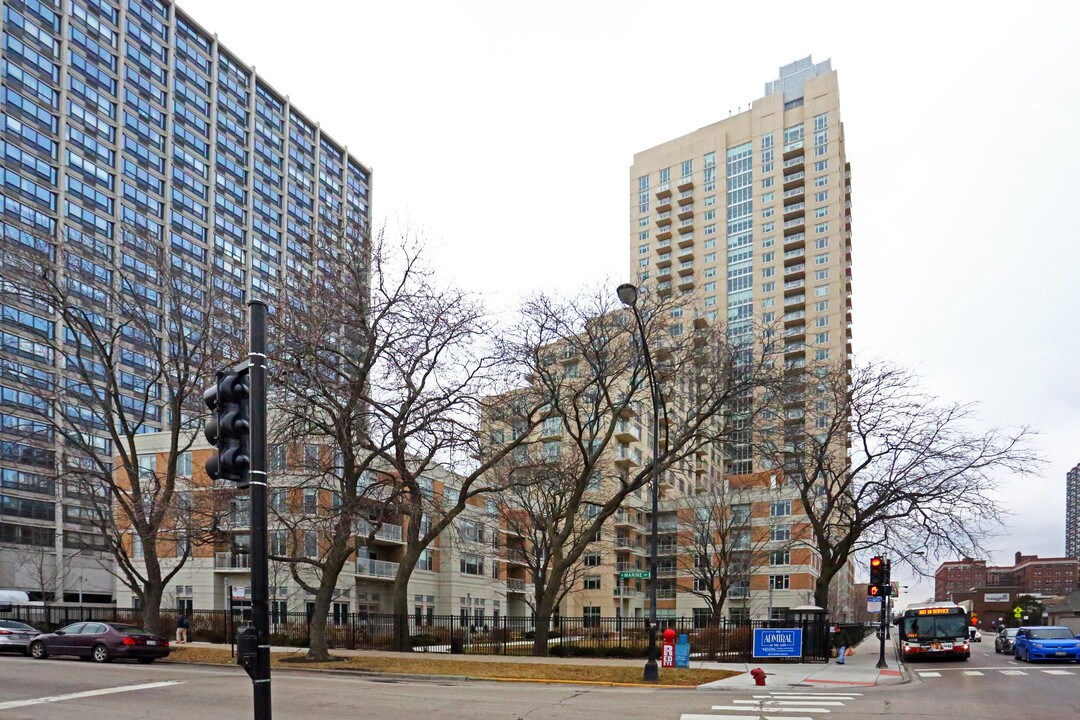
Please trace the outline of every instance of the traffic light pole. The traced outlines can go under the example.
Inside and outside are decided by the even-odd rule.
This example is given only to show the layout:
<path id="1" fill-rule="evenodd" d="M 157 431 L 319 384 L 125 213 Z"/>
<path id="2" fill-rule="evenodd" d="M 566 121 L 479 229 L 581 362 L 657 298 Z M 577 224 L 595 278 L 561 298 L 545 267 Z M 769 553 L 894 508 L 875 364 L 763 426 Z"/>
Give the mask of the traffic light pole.
<path id="1" fill-rule="evenodd" d="M 882 559 L 881 563 L 882 581 L 880 585 L 882 589 L 882 603 L 880 624 L 878 634 L 880 643 L 879 650 L 879 658 L 876 667 L 881 670 L 888 667 L 885 656 L 886 648 L 886 640 L 888 636 L 889 608 L 891 601 L 891 560 Z"/>
<path id="2" fill-rule="evenodd" d="M 267 447 L 266 436 L 267 418 L 266 339 L 267 305 L 260 301 L 251 301 L 249 305 L 250 371 L 250 435 L 251 465 L 249 473 L 251 537 L 252 623 L 257 633 L 257 655 L 252 679 L 255 720 L 271 720 L 271 679 L 270 668 L 267 505 Z"/>

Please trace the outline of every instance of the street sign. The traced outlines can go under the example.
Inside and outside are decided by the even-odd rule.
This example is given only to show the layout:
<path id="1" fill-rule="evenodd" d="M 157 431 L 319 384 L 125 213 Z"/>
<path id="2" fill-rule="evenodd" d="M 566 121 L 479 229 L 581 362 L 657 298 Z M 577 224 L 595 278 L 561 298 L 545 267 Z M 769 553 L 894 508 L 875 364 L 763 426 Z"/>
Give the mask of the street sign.
<path id="1" fill-rule="evenodd" d="M 1014 617 L 1017 619 L 1021 618 L 1023 614 L 1023 610 L 1020 606 L 1016 606 L 1013 610 Z"/>
<path id="2" fill-rule="evenodd" d="M 753 632 L 753 657 L 802 657 L 802 630 L 798 628 L 783 629 L 763 628 L 755 628 Z"/>
<path id="3" fill-rule="evenodd" d="M 867 597 L 867 611 L 873 613 L 880 613 L 883 606 L 883 598 L 879 596 L 875 597 Z"/>
<path id="4" fill-rule="evenodd" d="M 650 572 L 646 570 L 626 570 L 618 572 L 620 579 L 650 579 Z"/>

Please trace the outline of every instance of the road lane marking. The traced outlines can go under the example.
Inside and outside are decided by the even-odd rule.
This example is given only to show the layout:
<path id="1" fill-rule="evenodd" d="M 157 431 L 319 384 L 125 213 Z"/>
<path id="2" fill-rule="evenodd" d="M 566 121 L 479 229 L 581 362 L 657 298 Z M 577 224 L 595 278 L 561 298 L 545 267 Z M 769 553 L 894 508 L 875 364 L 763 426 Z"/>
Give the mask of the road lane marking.
<path id="1" fill-rule="evenodd" d="M 823 707 L 799 707 L 795 708 L 777 707 L 769 707 L 768 712 L 808 712 L 827 713 L 832 712 L 828 709 Z M 732 710 L 745 712 L 752 709 L 749 707 L 736 705 L 734 706 L 712 706 L 711 710 Z M 790 720 L 794 720 L 789 716 L 785 716 Z"/>
<path id="2" fill-rule="evenodd" d="M 982 671 L 974 670 L 967 670 L 962 673 L 967 676 L 984 676 L 984 673 Z"/>
<path id="3" fill-rule="evenodd" d="M 1027 672 L 1019 670 L 1002 670 L 1000 671 L 1003 675 L 1018 676 L 1026 676 Z"/>
<path id="4" fill-rule="evenodd" d="M 772 699 L 770 700 L 733 700 L 732 703 L 745 704 L 757 704 L 765 706 L 782 705 L 805 705 L 810 704 L 826 706 L 844 706 L 843 702 L 831 700 L 826 701 L 815 699 L 811 700 L 803 699 Z"/>
<path id="5" fill-rule="evenodd" d="M 1064 670 L 1056 669 L 1048 669 L 1046 670 L 1042 670 L 1042 672 L 1050 675 L 1074 675 L 1073 671 Z"/>
<path id="6" fill-rule="evenodd" d="M 941 677 L 941 672 L 925 671 L 919 671 L 918 674 L 921 677 Z"/>
<path id="7" fill-rule="evenodd" d="M 27 706 L 52 703 L 98 696 L 164 687 L 182 684 L 186 681 L 163 681 L 136 685 L 121 686 L 46 697 L 0 703 L 0 710 L 10 709 Z"/>

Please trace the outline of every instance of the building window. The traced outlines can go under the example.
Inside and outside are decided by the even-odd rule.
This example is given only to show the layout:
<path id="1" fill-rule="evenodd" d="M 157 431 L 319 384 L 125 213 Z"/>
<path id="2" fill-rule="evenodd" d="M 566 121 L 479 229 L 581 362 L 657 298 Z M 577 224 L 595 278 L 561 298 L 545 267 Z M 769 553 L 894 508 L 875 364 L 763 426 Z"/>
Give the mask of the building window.
<path id="1" fill-rule="evenodd" d="M 775 590 L 785 590 L 790 588 L 790 575 L 784 574 L 779 575 L 769 575 L 769 588 Z"/>
<path id="2" fill-rule="evenodd" d="M 599 627 L 601 618 L 601 608 L 598 606 L 585 606 L 583 609 L 583 627 Z"/>
<path id="3" fill-rule="evenodd" d="M 787 550 L 781 550 L 777 551 L 770 552 L 770 565 L 786 565 L 790 564 L 790 552 Z"/>
<path id="4" fill-rule="evenodd" d="M 785 524 L 779 524 L 770 526 L 770 541 L 789 541 L 791 536 L 790 526 Z"/>
<path id="5" fill-rule="evenodd" d="M 274 444 L 269 447 L 269 469 L 272 471 L 282 471 L 286 469 L 286 444 Z"/>
<path id="6" fill-rule="evenodd" d="M 304 444 L 304 467 L 307 469 L 317 469 L 319 465 L 319 446 L 312 444 Z"/>
<path id="7" fill-rule="evenodd" d="M 303 489 L 303 513 L 306 515 L 313 515 L 317 514 L 318 504 L 318 491 L 315 489 Z"/>
<path id="8" fill-rule="evenodd" d="M 599 590 L 601 587 L 601 578 L 597 575 L 587 575 L 584 579 L 584 589 L 589 590 Z"/>
<path id="9" fill-rule="evenodd" d="M 192 469 L 193 465 L 191 452 L 182 452 L 177 457 L 177 469 L 176 471 L 179 476 L 190 477 L 192 474 Z"/>
<path id="10" fill-rule="evenodd" d="M 462 574 L 479 576 L 484 576 L 484 559 L 482 556 L 470 554 L 464 554 L 459 558 L 460 571 Z"/>
<path id="11" fill-rule="evenodd" d="M 585 553 L 584 558 L 584 565 L 587 567 L 598 567 L 601 563 L 601 554 L 594 552 L 592 553 Z"/>
<path id="12" fill-rule="evenodd" d="M 776 517 L 777 516 L 786 516 L 791 514 L 791 500 L 776 500 L 771 503 L 770 510 L 770 516 Z"/>
<path id="13" fill-rule="evenodd" d="M 304 535 L 304 553 L 306 558 L 316 558 L 319 556 L 318 541 L 318 533 L 314 531 L 306 531 Z"/>

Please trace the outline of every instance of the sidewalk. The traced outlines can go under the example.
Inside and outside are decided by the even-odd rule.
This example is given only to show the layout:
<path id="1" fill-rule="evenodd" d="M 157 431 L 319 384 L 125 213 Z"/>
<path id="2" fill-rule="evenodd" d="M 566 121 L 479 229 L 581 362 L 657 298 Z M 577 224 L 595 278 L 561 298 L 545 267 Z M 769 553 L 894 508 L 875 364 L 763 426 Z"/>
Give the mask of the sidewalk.
<path id="1" fill-rule="evenodd" d="M 897 658 L 893 644 L 887 641 L 886 650 L 887 669 L 878 669 L 879 640 L 872 634 L 858 646 L 854 655 L 847 657 L 844 665 L 838 665 L 833 659 L 826 663 L 724 663 L 701 661 L 692 661 L 689 666 L 694 669 L 728 670 L 740 673 L 732 677 L 698 686 L 698 689 L 721 690 L 743 690 L 756 686 L 748 671 L 759 667 L 766 672 L 766 685 L 776 687 L 800 686 L 805 687 L 866 687 L 896 684 L 908 681 L 908 676 Z M 374 657 L 399 659 L 404 663 L 413 660 L 478 663 L 541 664 L 547 665 L 639 667 L 643 664 L 640 658 L 610 658 L 506 656 L 436 653 L 417 653 L 371 650 L 352 650 L 335 648 L 331 650 L 333 655 L 343 657 Z M 273 646 L 270 651 L 278 653 L 306 654 L 306 648 Z M 195 642 L 180 647 L 229 649 L 229 645 Z"/>
<path id="2" fill-rule="evenodd" d="M 758 666 L 766 672 L 766 686 L 783 687 L 793 686 L 814 687 L 867 687 L 905 683 L 909 679 L 906 669 L 899 661 L 893 643 L 886 640 L 886 653 L 887 669 L 876 668 L 879 656 L 880 642 L 873 633 L 855 648 L 855 654 L 846 658 L 844 664 L 839 664 L 833 659 L 826 664 L 814 663 L 783 664 L 761 663 L 742 664 L 720 663 L 691 663 L 692 667 L 738 670 L 745 673 Z M 754 681 L 747 673 L 699 686 L 699 689 L 743 690 L 755 686 Z"/>

